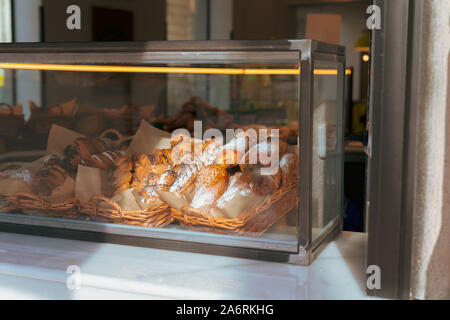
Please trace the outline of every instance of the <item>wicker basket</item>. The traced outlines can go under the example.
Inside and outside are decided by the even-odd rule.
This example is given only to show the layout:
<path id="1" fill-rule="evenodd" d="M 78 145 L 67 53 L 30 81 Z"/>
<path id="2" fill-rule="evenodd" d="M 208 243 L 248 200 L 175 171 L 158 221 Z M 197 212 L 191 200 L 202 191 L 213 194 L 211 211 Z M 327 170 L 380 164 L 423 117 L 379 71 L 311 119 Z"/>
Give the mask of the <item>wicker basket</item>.
<path id="1" fill-rule="evenodd" d="M 65 115 L 52 115 L 45 113 L 33 113 L 27 123 L 27 127 L 30 133 L 38 135 L 43 135 L 47 136 L 50 131 L 52 125 L 55 124 L 67 128 L 71 128 L 74 121 L 74 117 Z"/>
<path id="2" fill-rule="evenodd" d="M 174 220 L 171 214 L 170 208 L 166 204 L 162 203 L 149 207 L 144 210 L 131 211 L 123 210 L 121 208 L 116 202 L 104 196 L 95 196 L 90 200 L 89 204 L 80 205 L 79 210 L 82 213 L 94 218 L 99 217 L 106 218 L 109 222 L 148 227 L 156 227 L 161 228 L 169 224 Z"/>
<path id="3" fill-rule="evenodd" d="M 179 211 L 171 207 L 172 217 L 178 221 L 182 225 L 192 227 L 198 230 L 201 230 L 225 234 L 242 235 L 248 233 L 255 236 L 259 236 L 268 229 L 281 218 L 291 211 L 298 203 L 298 181 L 292 181 L 279 189 L 268 197 L 260 204 L 248 212 L 242 214 L 238 217 L 233 219 L 229 219 L 212 217 L 201 211 L 190 207 L 184 207 Z"/>
<path id="4" fill-rule="evenodd" d="M 13 108 L 8 104 L 4 103 L 0 103 L 0 107 L 5 106 L 9 109 L 10 113 L 8 114 L 0 114 L 0 137 L 4 137 L 9 138 L 17 137 L 21 132 L 25 125 L 24 115 L 13 115 Z"/>
<path id="5" fill-rule="evenodd" d="M 6 208 L 10 211 L 15 210 L 20 210 L 25 213 L 34 214 L 42 216 L 54 217 L 75 218 L 79 216 L 78 209 L 78 200 L 74 198 L 65 201 L 60 203 L 50 203 L 42 199 L 38 196 L 30 193 L 17 193 L 3 198 L 8 202 L 9 206 L 8 207 L 2 207 L 2 210 L 6 211 Z"/>
<path id="6" fill-rule="evenodd" d="M 98 135 L 107 128 L 108 128 L 106 119 L 101 111 L 93 109 L 94 110 L 84 110 L 86 111 L 76 113 L 73 117 L 73 121 L 70 128 L 75 131 L 87 136 Z"/>
<path id="7" fill-rule="evenodd" d="M 169 224 L 174 220 L 171 214 L 169 207 L 165 204 L 161 203 L 143 210 L 135 211 L 130 211 L 122 210 L 119 205 L 107 197 L 101 196 L 96 196 L 92 198 L 89 204 L 80 204 L 76 197 L 60 203 L 50 203 L 40 198 L 36 195 L 28 193 L 18 193 L 13 195 L 3 197 L 0 201 L 0 207 L 3 212 L 14 212 L 19 210 L 27 214 L 50 217 L 63 218 L 71 218 L 73 219 L 102 217 L 112 223 L 119 223 L 131 225 L 160 228 Z"/>

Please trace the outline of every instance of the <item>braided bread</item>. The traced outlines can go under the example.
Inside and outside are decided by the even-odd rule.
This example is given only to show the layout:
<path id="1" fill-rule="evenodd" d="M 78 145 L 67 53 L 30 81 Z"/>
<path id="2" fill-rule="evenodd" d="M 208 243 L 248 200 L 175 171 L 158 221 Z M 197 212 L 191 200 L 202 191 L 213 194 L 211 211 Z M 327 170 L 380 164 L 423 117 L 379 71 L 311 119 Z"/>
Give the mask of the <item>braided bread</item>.
<path id="1" fill-rule="evenodd" d="M 105 142 L 95 137 L 89 138 L 79 138 L 75 140 L 72 144 L 67 147 L 65 151 L 66 155 L 65 162 L 68 169 L 73 171 L 77 169 L 78 164 L 80 164 L 84 161 L 88 160 L 93 154 L 99 154 L 103 152 L 107 151 L 107 146 Z"/>
<path id="2" fill-rule="evenodd" d="M 112 167 L 116 165 L 116 161 L 120 160 L 120 158 L 124 156 L 124 152 L 120 151 L 107 151 L 100 153 L 91 155 L 88 159 L 84 160 L 81 160 L 81 164 L 85 165 L 86 166 L 97 168 L 105 170 L 111 169 Z"/>

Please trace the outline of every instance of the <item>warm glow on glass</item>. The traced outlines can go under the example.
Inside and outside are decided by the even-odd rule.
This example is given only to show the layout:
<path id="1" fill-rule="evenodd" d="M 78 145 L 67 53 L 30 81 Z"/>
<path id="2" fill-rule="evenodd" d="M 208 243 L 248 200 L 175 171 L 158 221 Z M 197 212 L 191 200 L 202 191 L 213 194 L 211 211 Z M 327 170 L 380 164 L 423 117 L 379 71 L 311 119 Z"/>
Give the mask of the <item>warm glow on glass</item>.
<path id="1" fill-rule="evenodd" d="M 369 55 L 365 54 L 364 54 L 362 58 L 364 60 L 362 61 L 368 62 L 370 58 Z"/>
<path id="2" fill-rule="evenodd" d="M 300 74 L 300 68 L 290 69 L 258 69 L 236 68 L 215 68 L 193 67 L 157 67 L 135 66 L 88 65 L 76 65 L 54 64 L 39 64 L 17 63 L 0 63 L 0 69 L 13 69 L 36 70 L 67 71 L 92 72 L 121 72 L 144 73 L 169 73 L 192 74 L 214 74 L 247 75 L 296 75 Z M 338 70 L 336 69 L 314 69 L 314 75 L 338 75 Z M 351 70 L 347 69 L 345 74 L 351 74 Z"/>
<path id="3" fill-rule="evenodd" d="M 300 73 L 299 69 L 256 69 L 234 68 L 218 68 L 184 67 L 156 67 L 134 66 L 119 66 L 97 65 L 73 65 L 51 64 L 30 64 L 8 63 L 0 63 L 0 68 L 9 69 L 41 70 L 64 71 L 98 72 L 123 72 L 146 73 L 178 73 L 201 74 L 238 74 L 249 75 L 258 74 L 295 75 Z"/>

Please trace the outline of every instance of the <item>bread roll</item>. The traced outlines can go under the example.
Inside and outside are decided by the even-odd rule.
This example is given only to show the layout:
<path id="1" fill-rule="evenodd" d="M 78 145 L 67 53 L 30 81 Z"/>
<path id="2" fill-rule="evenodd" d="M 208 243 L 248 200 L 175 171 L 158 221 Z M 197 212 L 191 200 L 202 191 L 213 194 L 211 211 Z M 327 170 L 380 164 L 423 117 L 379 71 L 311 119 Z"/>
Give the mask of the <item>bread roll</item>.
<path id="1" fill-rule="evenodd" d="M 155 190 L 162 200 L 168 204 L 169 206 L 178 210 L 189 205 L 194 195 L 195 189 L 195 183 L 198 173 L 198 166 L 195 165 L 181 164 L 172 169 L 176 173 L 176 177 L 168 190 L 165 188 L 158 188 Z"/>
<path id="2" fill-rule="evenodd" d="M 227 188 L 228 184 L 229 175 L 227 171 L 223 166 L 219 165 L 211 165 L 206 167 L 201 168 L 197 178 L 195 195 L 190 204 L 191 207 L 201 210 L 206 213 L 210 215 L 210 210 L 214 205 L 218 198 L 220 198 Z"/>
<path id="3" fill-rule="evenodd" d="M 82 162 L 87 160 L 94 154 L 99 154 L 107 151 L 106 143 L 99 139 L 94 137 L 89 138 L 79 138 L 75 140 L 72 144 L 67 147 L 65 151 L 66 155 L 65 161 L 68 169 L 74 171 Z"/>
<path id="4" fill-rule="evenodd" d="M 51 195 L 52 191 L 56 188 L 62 185 L 65 181 L 68 175 L 66 170 L 59 165 L 53 164 L 51 165 L 46 165 L 36 172 L 35 177 L 32 183 L 32 189 L 34 193 L 40 196 L 47 196 Z"/>
<path id="5" fill-rule="evenodd" d="M 212 214 L 216 216 L 224 216 L 228 218 L 238 218 L 242 213 L 247 212 L 260 203 L 264 198 L 264 196 L 253 190 L 249 175 L 240 172 L 236 172 L 231 178 L 227 189 L 215 203 L 215 207 L 211 209 Z"/>
<path id="6" fill-rule="evenodd" d="M 116 161 L 121 157 L 125 155 L 126 154 L 122 151 L 116 151 L 118 152 L 110 151 L 105 151 L 105 152 L 98 154 L 91 155 L 88 159 L 84 160 L 81 160 L 81 164 L 85 165 L 85 166 L 97 168 L 105 170 L 111 169 L 112 167 L 116 165 Z"/>

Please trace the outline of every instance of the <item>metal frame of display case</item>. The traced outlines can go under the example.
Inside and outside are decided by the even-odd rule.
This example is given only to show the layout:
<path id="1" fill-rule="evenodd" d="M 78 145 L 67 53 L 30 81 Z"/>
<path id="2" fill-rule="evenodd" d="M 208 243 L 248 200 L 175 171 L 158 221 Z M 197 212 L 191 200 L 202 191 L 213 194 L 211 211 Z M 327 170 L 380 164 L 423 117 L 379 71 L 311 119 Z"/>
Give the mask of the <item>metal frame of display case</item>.
<path id="1" fill-rule="evenodd" d="M 151 63 L 164 62 L 246 62 L 250 53 L 254 61 L 281 61 L 294 58 L 300 65 L 301 70 L 299 85 L 299 137 L 301 160 L 299 167 L 300 175 L 298 229 L 298 241 L 262 241 L 255 238 L 214 234 L 179 230 L 148 228 L 106 223 L 94 223 L 83 221 L 64 219 L 57 219 L 2 213 L 0 215 L 0 231 L 32 234 L 93 241 L 98 241 L 156 247 L 159 248 L 285 262 L 303 265 L 309 265 L 323 247 L 340 232 L 342 227 L 343 200 L 343 160 L 341 164 L 340 191 L 340 203 L 337 218 L 330 222 L 313 241 L 311 233 L 312 212 L 311 207 L 311 193 L 312 179 L 311 170 L 314 81 L 313 68 L 315 60 L 340 64 L 342 68 L 338 74 L 338 91 L 340 134 L 342 138 L 340 151 L 343 159 L 343 138 L 344 132 L 343 115 L 344 105 L 345 47 L 309 40 L 239 41 L 230 41 L 169 41 L 137 43 L 46 43 L 22 44 L 0 44 L 0 62 L 37 62 L 48 60 L 58 63 L 100 63 L 106 61 Z"/>

